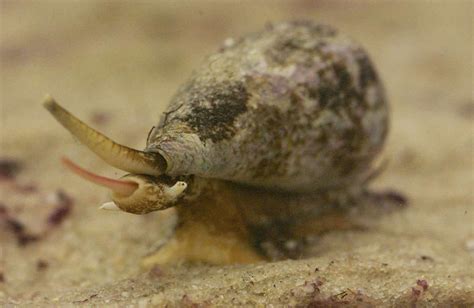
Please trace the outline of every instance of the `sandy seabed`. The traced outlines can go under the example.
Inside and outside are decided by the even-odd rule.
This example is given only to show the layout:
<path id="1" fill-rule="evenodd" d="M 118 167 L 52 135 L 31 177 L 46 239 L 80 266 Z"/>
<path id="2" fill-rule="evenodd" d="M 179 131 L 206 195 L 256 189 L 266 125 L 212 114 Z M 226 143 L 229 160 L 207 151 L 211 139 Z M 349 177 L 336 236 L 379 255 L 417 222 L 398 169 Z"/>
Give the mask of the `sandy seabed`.
<path id="1" fill-rule="evenodd" d="M 283 306 L 470 306 L 474 305 L 474 172 L 473 168 L 474 104 L 472 95 L 473 75 L 473 1 L 396 1 L 377 4 L 373 2 L 276 1 L 238 2 L 197 1 L 193 2 L 113 2 L 5 1 L 1 5 L 1 44 L 0 199 L 0 305 L 64 306 L 68 305 L 149 306 Z M 407 195 L 410 201 L 407 209 L 382 217 L 366 230 L 326 232 L 308 251 L 306 258 L 264 264 L 227 266 L 184 265 L 143 271 L 139 261 L 169 235 L 173 224 L 172 213 L 166 212 L 137 216 L 122 213 L 98 211 L 96 206 L 109 199 L 106 192 L 71 175 L 59 163 L 59 158 L 65 154 L 96 172 L 113 177 L 121 175 L 88 152 L 51 118 L 40 105 L 43 95 L 50 92 L 61 103 L 80 117 L 121 143 L 142 149 L 149 129 L 154 125 L 173 93 L 206 54 L 213 52 L 224 39 L 259 29 L 268 21 L 306 18 L 332 24 L 361 42 L 372 56 L 385 83 L 392 107 L 391 132 L 384 155 L 391 163 L 373 187 L 397 189 Z"/>

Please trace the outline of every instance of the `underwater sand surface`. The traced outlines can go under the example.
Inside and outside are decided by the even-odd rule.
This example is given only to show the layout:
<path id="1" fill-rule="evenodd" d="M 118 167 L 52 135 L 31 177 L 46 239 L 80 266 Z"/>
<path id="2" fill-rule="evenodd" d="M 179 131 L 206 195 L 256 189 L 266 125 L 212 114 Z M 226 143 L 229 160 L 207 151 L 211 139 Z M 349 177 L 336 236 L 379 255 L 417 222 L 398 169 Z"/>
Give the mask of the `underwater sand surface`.
<path id="1" fill-rule="evenodd" d="M 314 1 L 236 2 L 198 1 L 177 4 L 172 2 L 89 2 L 1 1 L 0 190 L 0 304 L 49 306 L 78 305 L 187 306 L 332 305 L 474 305 L 474 186 L 473 151 L 474 122 L 472 40 L 473 3 L 469 1 L 436 2 L 408 1 L 382 4 Z M 42 97 L 48 92 L 69 110 L 119 142 L 138 148 L 144 147 L 148 131 L 155 124 L 171 96 L 204 56 L 216 50 L 224 39 L 259 29 L 268 21 L 307 18 L 332 24 L 364 45 L 371 55 L 385 83 L 392 109 L 391 133 L 384 154 L 391 164 L 374 184 L 374 188 L 399 190 L 410 199 L 406 209 L 379 218 L 366 229 L 328 232 L 307 249 L 305 258 L 264 264 L 227 266 L 185 265 L 144 271 L 139 262 L 170 235 L 174 221 L 172 211 L 135 216 L 126 213 L 99 211 L 96 207 L 108 199 L 107 192 L 72 175 L 59 164 L 62 154 L 103 175 L 119 177 L 122 173 L 106 165 L 72 138 L 41 106 Z"/>

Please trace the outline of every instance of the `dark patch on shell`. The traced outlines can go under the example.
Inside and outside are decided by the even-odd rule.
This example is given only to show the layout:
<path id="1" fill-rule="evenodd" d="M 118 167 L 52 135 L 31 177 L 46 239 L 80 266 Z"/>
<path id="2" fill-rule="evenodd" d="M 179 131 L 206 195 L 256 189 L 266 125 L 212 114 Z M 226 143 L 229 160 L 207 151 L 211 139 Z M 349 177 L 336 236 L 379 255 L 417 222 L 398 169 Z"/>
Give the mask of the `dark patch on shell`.
<path id="1" fill-rule="evenodd" d="M 216 143 L 222 140 L 229 139 L 235 135 L 235 129 L 233 125 L 236 118 L 241 114 L 247 111 L 247 102 L 249 98 L 249 94 L 242 82 L 228 85 L 217 85 L 210 89 L 206 89 L 194 96 L 193 100 L 188 103 L 191 105 L 191 113 L 187 114 L 182 120 L 188 124 L 196 133 L 202 141 L 211 140 Z"/>
<path id="2" fill-rule="evenodd" d="M 374 66 L 368 56 L 361 50 L 359 51 L 360 55 L 356 58 L 359 68 L 359 84 L 362 89 L 366 89 L 368 85 L 369 85 L 377 81 L 378 77 L 376 71 L 374 70 Z"/>
<path id="3" fill-rule="evenodd" d="M 257 163 L 253 170 L 254 178 L 260 178 L 272 175 L 276 175 L 285 174 L 286 171 L 283 163 L 288 155 L 283 147 L 282 141 L 286 138 L 289 132 L 285 128 L 283 123 L 287 123 L 283 114 L 279 111 L 277 107 L 264 105 L 260 105 L 254 112 L 256 116 L 255 117 L 259 124 L 260 130 L 256 130 L 254 138 L 265 138 L 265 141 L 267 148 L 263 149 L 256 149 L 255 158 L 257 159 Z M 273 153 L 273 157 L 268 157 L 268 152 Z M 258 151 L 264 151 L 264 153 L 258 153 Z"/>
<path id="4" fill-rule="evenodd" d="M 252 137 L 263 142 L 266 147 L 256 148 L 253 151 L 256 162 L 254 166 L 248 166 L 252 171 L 254 178 L 264 178 L 270 176 L 283 176 L 288 173 L 287 166 L 292 149 L 306 142 L 305 137 L 305 131 L 311 129 L 311 115 L 307 114 L 301 114 L 302 106 L 303 102 L 299 99 L 295 98 L 296 94 L 292 93 L 290 97 L 291 105 L 287 110 L 283 111 L 276 106 L 261 104 L 254 110 L 252 110 L 252 116 L 253 120 L 248 122 L 257 124 L 259 129 L 251 129 L 254 133 Z"/>
<path id="5" fill-rule="evenodd" d="M 325 69 L 318 71 L 320 82 L 315 85 L 308 85 L 309 95 L 311 99 L 317 100 L 322 108 L 337 106 L 347 105 L 350 101 L 352 99 L 361 104 L 364 104 L 363 91 L 359 91 L 355 88 L 355 84 L 352 76 L 347 69 L 347 64 L 341 59 L 337 59 L 329 53 L 320 51 L 320 55 L 324 61 L 328 63 Z M 358 57 L 358 62 L 363 60 Z"/>
<path id="6" fill-rule="evenodd" d="M 350 99 L 354 98 L 358 102 L 362 104 L 363 100 L 360 94 L 354 87 L 353 80 L 344 63 L 338 62 L 333 62 L 326 70 L 320 71 L 320 79 L 321 81 L 318 87 L 309 87 L 309 96 L 310 98 L 318 101 L 321 108 L 332 108 L 332 106 L 340 106 L 347 105 Z M 328 77 L 334 75 L 334 78 Z"/>
<path id="7" fill-rule="evenodd" d="M 353 80 L 344 63 L 338 61 L 333 63 L 330 68 L 335 76 L 335 83 L 328 86 L 324 86 L 320 88 L 319 99 L 322 108 L 331 108 L 335 113 L 346 116 L 351 119 L 352 127 L 342 130 L 339 134 L 339 138 L 343 141 L 339 150 L 334 152 L 334 161 L 337 162 L 336 168 L 342 176 L 348 175 L 354 171 L 355 166 L 358 166 L 361 158 L 350 154 L 351 153 L 358 153 L 366 141 L 367 137 L 363 132 L 364 131 L 361 121 L 361 117 L 357 114 L 364 114 L 366 109 L 365 102 L 361 94 L 356 90 Z M 337 134 L 334 130 L 325 132 L 330 136 L 330 134 Z M 355 112 L 357 109 L 362 109 L 360 113 Z M 350 104 L 354 104 L 354 108 L 351 108 Z"/>

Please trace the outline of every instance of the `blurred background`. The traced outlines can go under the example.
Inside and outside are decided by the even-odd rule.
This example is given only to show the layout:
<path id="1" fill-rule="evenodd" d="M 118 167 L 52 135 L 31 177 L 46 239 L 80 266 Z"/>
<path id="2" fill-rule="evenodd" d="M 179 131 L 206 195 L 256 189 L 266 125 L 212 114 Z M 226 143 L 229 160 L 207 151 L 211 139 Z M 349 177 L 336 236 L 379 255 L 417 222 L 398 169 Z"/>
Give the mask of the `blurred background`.
<path id="1" fill-rule="evenodd" d="M 62 154 L 101 174 L 114 177 L 121 175 L 78 144 L 40 105 L 44 95 L 49 93 L 60 103 L 79 117 L 119 142 L 143 149 L 149 129 L 156 124 L 169 99 L 205 56 L 217 50 L 225 39 L 261 29 L 266 23 L 292 19 L 308 19 L 333 25 L 359 42 L 368 50 L 385 84 L 392 109 L 391 132 L 384 155 L 391 164 L 375 186 L 396 188 L 410 196 L 410 208 L 402 214 L 383 220 L 377 234 L 330 234 L 323 238 L 314 253 L 316 263 L 350 253 L 353 258 L 363 260 L 368 245 L 372 245 L 371 255 L 404 266 L 412 266 L 413 279 L 403 274 L 394 277 L 411 283 L 420 272 L 419 264 L 409 263 L 423 254 L 441 262 L 435 272 L 429 269 L 421 273 L 439 282 L 438 296 L 466 297 L 470 289 L 465 284 L 458 293 L 449 295 L 441 276 L 451 272 L 461 282 L 471 280 L 474 243 L 473 191 L 474 187 L 473 154 L 474 119 L 473 84 L 473 1 L 460 1 L 201 1 L 1 1 L 0 58 L 0 166 L 3 178 L 0 182 L 0 203 L 29 233 L 39 237 L 24 244 L 8 223 L 0 223 L 0 302 L 19 303 L 34 302 L 43 304 L 55 298 L 59 304 L 90 297 L 94 288 L 114 289 L 127 288 L 115 282 L 131 283 L 130 278 L 140 274 L 139 260 L 169 234 L 171 222 L 168 216 L 156 213 L 142 217 L 97 212 L 97 205 L 108 199 L 106 192 L 67 173 L 58 162 Z M 56 225 L 50 222 L 51 216 L 65 201 L 70 203 Z M 354 267 L 353 271 L 363 279 L 366 269 Z M 180 298 L 182 293 L 171 291 L 164 298 Z M 142 287 L 150 297 L 157 289 Z M 176 269 L 182 280 L 187 274 Z M 299 262 L 287 266 L 298 268 Z M 270 277 L 275 269 L 268 268 Z M 122 300 L 131 301 L 126 295 Z"/>

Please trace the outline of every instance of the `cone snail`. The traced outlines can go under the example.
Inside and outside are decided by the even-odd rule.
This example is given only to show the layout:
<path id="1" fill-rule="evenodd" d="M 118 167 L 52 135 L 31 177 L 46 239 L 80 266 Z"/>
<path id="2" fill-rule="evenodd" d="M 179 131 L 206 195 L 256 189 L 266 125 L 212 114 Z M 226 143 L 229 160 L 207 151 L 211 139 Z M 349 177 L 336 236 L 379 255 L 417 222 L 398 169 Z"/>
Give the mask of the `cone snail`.
<path id="1" fill-rule="evenodd" d="M 110 165 L 131 173 L 118 180 L 104 178 L 83 169 L 66 159 L 65 163 L 71 170 L 92 181 L 111 189 L 113 202 L 106 204 L 103 208 L 118 208 L 129 213 L 142 214 L 197 200 L 206 186 L 224 185 L 241 188 L 253 195 L 264 194 L 299 198 L 333 191 L 348 190 L 366 185 L 373 164 L 384 143 L 388 128 L 388 107 L 382 83 L 368 55 L 362 47 L 330 26 L 318 24 L 308 21 L 295 21 L 268 25 L 264 30 L 236 39 L 227 39 L 221 48 L 207 59 L 178 90 L 158 123 L 150 132 L 145 150 L 139 151 L 116 143 L 74 117 L 48 96 L 44 105 L 59 122 L 84 144 Z"/>

